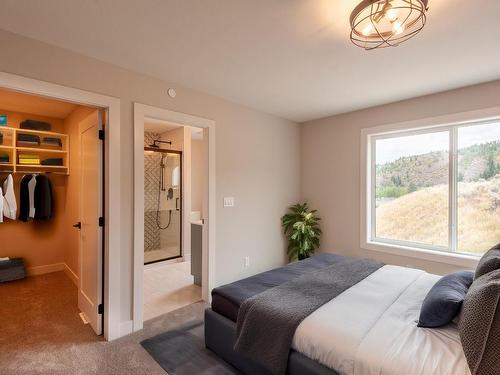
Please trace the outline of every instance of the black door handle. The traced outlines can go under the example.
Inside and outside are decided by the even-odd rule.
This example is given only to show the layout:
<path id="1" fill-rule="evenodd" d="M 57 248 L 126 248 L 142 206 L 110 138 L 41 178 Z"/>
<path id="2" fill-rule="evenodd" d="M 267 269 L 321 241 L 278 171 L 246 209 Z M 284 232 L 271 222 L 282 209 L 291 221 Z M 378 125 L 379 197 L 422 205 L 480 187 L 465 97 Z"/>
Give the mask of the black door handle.
<path id="1" fill-rule="evenodd" d="M 74 223 L 73 227 L 76 228 L 80 230 L 81 228 L 81 222 L 79 222 L 75 224 Z"/>

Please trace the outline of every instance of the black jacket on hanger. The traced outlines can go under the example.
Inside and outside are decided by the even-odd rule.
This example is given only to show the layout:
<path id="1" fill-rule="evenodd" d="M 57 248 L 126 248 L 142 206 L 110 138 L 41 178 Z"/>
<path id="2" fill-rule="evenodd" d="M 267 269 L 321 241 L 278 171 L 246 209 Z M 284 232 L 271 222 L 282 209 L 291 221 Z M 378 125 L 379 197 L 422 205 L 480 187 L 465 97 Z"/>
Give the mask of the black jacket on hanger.
<path id="1" fill-rule="evenodd" d="M 19 216 L 19 220 L 24 222 L 28 222 L 30 204 L 29 199 L 29 195 L 28 184 L 32 177 L 32 175 L 26 175 L 21 179 L 20 186 L 20 199 Z"/>
<path id="2" fill-rule="evenodd" d="M 52 189 L 50 181 L 47 176 L 43 175 L 38 175 L 36 178 L 36 184 L 34 193 L 35 205 L 35 220 L 47 220 L 51 218 L 53 214 L 53 202 Z"/>

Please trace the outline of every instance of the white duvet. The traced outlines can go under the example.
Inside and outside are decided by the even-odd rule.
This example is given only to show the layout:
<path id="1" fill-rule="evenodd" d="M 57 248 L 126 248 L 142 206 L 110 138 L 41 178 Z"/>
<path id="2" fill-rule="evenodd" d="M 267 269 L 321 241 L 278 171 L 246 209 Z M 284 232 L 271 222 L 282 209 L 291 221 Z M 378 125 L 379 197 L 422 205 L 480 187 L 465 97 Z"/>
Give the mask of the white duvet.
<path id="1" fill-rule="evenodd" d="M 418 318 L 423 299 L 439 277 L 414 269 L 386 265 L 321 307 L 305 319 L 297 328 L 292 345 L 295 350 L 344 375 L 470 375 L 459 337 L 457 327 L 453 324 L 437 329 L 418 328 L 415 322 Z"/>

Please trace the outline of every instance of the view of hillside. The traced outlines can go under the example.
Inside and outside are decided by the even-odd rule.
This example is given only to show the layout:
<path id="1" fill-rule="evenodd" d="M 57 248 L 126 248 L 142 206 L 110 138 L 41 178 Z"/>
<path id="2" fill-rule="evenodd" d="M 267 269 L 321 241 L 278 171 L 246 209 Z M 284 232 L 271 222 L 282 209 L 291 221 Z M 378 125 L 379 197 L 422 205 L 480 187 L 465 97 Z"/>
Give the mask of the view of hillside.
<path id="1" fill-rule="evenodd" d="M 420 155 L 405 157 L 377 166 L 376 179 L 376 227 L 377 237 L 437 245 L 448 246 L 448 151 L 438 151 Z M 462 252 L 482 252 L 500 241 L 500 140 L 471 146 L 459 150 L 458 157 L 458 249 Z"/>

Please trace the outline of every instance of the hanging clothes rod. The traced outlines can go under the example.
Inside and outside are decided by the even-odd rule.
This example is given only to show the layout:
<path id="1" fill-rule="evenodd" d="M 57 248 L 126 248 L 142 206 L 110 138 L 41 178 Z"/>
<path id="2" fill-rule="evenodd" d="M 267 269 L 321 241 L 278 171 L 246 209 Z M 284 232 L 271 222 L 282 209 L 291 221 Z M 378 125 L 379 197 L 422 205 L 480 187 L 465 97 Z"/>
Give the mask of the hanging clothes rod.
<path id="1" fill-rule="evenodd" d="M 12 171 L 0 170 L 0 173 L 15 174 L 53 174 L 64 175 L 68 175 L 67 173 L 61 172 L 43 171 L 37 170 L 39 171 Z"/>

